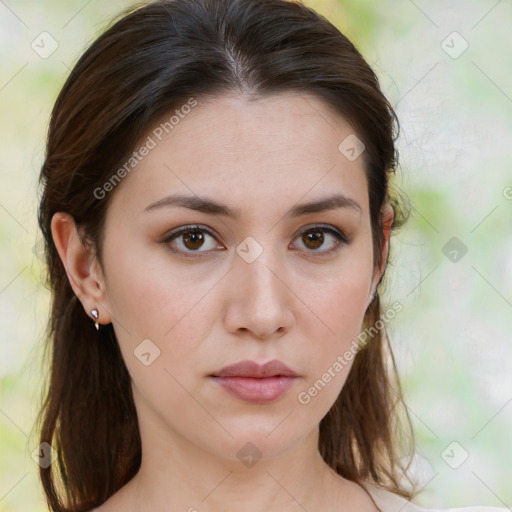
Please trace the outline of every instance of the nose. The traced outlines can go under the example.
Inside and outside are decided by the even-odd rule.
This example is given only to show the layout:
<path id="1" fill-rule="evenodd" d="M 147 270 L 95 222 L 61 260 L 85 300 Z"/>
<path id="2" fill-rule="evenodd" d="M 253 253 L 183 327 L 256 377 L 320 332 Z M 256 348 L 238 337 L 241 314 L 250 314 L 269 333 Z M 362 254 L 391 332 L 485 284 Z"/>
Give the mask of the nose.
<path id="1" fill-rule="evenodd" d="M 249 263 L 236 254 L 233 264 L 233 268 L 230 273 L 228 299 L 226 306 L 224 322 L 227 331 L 234 334 L 247 333 L 260 340 L 274 339 L 282 336 L 291 329 L 294 319 L 292 308 L 294 299 L 294 294 L 286 280 L 286 271 L 283 265 L 270 255 L 271 250 L 266 250 L 254 261 Z"/>

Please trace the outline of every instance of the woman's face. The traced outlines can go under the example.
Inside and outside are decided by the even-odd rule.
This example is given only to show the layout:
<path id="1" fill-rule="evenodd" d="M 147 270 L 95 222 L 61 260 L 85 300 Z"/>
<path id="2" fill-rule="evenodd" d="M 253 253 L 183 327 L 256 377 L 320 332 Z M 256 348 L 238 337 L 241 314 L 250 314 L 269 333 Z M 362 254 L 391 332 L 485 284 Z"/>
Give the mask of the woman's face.
<path id="1" fill-rule="evenodd" d="M 156 126 L 141 141 L 149 149 L 138 152 L 138 163 L 114 190 L 106 221 L 103 251 L 104 300 L 100 307 L 101 322 L 112 321 L 132 381 L 143 441 L 175 449 L 193 446 L 235 461 L 245 456 L 272 458 L 282 455 L 317 433 L 316 427 L 337 398 L 353 362 L 343 357 L 356 341 L 371 294 L 381 274 L 373 269 L 367 182 L 351 126 L 317 99 L 301 94 L 284 93 L 252 101 L 231 94 L 184 109 L 164 128 Z M 278 359 L 298 376 L 257 379 L 246 377 L 217 377 L 226 366 L 247 360 L 261 364 Z M 325 208 L 303 206 L 327 201 Z M 284 374 L 276 368 L 270 374 Z"/>

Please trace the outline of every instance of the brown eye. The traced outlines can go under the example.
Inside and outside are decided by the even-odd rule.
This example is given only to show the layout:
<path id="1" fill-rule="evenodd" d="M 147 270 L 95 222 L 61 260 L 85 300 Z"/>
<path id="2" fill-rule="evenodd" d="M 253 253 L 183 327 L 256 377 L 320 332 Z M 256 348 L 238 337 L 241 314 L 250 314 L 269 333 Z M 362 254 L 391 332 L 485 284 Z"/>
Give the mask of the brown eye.
<path id="1" fill-rule="evenodd" d="M 168 247 L 170 251 L 179 254 L 186 256 L 202 256 L 204 253 L 217 248 L 223 250 L 224 248 L 215 243 L 216 238 L 209 230 L 196 226 L 188 226 L 173 233 L 172 233 L 161 242 Z"/>
<path id="2" fill-rule="evenodd" d="M 190 230 L 182 233 L 183 239 L 183 245 L 191 250 L 195 250 L 200 249 L 204 242 L 204 234 L 199 230 Z"/>
<path id="3" fill-rule="evenodd" d="M 321 248 L 324 242 L 324 235 L 322 231 L 316 230 L 317 231 L 312 231 L 308 233 L 304 233 L 302 236 L 302 239 L 307 248 L 315 250 Z"/>
<path id="4" fill-rule="evenodd" d="M 321 254 L 329 254 L 339 249 L 341 246 L 349 243 L 348 239 L 343 234 L 337 230 L 329 227 L 319 226 L 315 226 L 305 231 L 301 234 L 300 239 L 308 251 L 306 252 L 317 252 Z M 322 250 L 329 238 L 333 239 L 329 248 Z"/>
<path id="5" fill-rule="evenodd" d="M 225 247 L 215 243 L 216 238 L 208 229 L 197 226 L 187 226 L 167 236 L 162 242 L 171 252 L 187 257 L 199 257 L 215 249 L 222 250 L 226 250 Z M 306 253 L 311 253 L 319 256 L 331 254 L 350 242 L 343 233 L 334 228 L 323 226 L 314 226 L 302 232 L 298 239 L 301 241 Z"/>

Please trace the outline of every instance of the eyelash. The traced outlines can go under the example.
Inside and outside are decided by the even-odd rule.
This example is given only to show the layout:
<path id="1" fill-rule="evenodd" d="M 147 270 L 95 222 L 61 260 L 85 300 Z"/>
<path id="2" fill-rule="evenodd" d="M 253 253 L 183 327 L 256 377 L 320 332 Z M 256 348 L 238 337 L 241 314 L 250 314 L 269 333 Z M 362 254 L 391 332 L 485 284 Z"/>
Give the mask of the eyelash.
<path id="1" fill-rule="evenodd" d="M 175 239 L 179 238 L 182 234 L 193 231 L 199 231 L 207 234 L 213 238 L 217 238 L 210 230 L 198 225 L 192 225 L 181 228 L 177 231 L 172 232 L 161 241 L 171 252 L 187 257 L 197 258 L 209 253 L 211 251 L 183 251 L 179 249 L 172 248 L 170 243 Z M 333 235 L 338 240 L 334 248 L 325 251 L 315 250 L 306 250 L 307 253 L 320 256 L 328 256 L 340 250 L 344 245 L 348 245 L 350 241 L 342 232 L 329 226 L 321 225 L 316 225 L 306 229 L 300 233 L 296 238 L 308 233 L 320 231 L 324 233 L 326 232 Z"/>

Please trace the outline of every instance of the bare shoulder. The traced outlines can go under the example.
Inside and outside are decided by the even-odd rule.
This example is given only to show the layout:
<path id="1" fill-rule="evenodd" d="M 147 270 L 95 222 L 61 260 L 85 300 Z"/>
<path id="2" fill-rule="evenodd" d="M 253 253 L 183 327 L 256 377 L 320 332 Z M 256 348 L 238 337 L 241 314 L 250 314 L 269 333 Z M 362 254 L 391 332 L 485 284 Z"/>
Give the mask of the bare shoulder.
<path id="1" fill-rule="evenodd" d="M 362 482 L 361 485 L 371 498 L 377 511 L 384 512 L 394 512 L 399 509 L 402 512 L 427 512 L 426 510 L 422 509 L 410 501 L 375 484 L 372 484 L 368 482 Z"/>
<path id="2" fill-rule="evenodd" d="M 354 503 L 353 509 L 368 512 L 379 512 L 379 509 L 372 495 L 362 486 L 351 481 L 352 487 L 353 504 Z"/>
<path id="3" fill-rule="evenodd" d="M 344 478 L 337 474 L 335 478 L 336 495 L 335 506 L 337 511 L 342 510 L 356 510 L 359 512 L 379 512 L 379 509 L 376 504 L 371 495 L 362 485 Z"/>
<path id="4" fill-rule="evenodd" d="M 401 512 L 509 512 L 509 508 L 504 508 L 489 506 L 469 506 L 453 508 L 440 508 L 422 507 L 415 503 L 373 484 L 364 483 L 364 486 L 368 491 L 377 504 L 378 508 L 381 512 L 396 512 L 398 509 Z"/>

